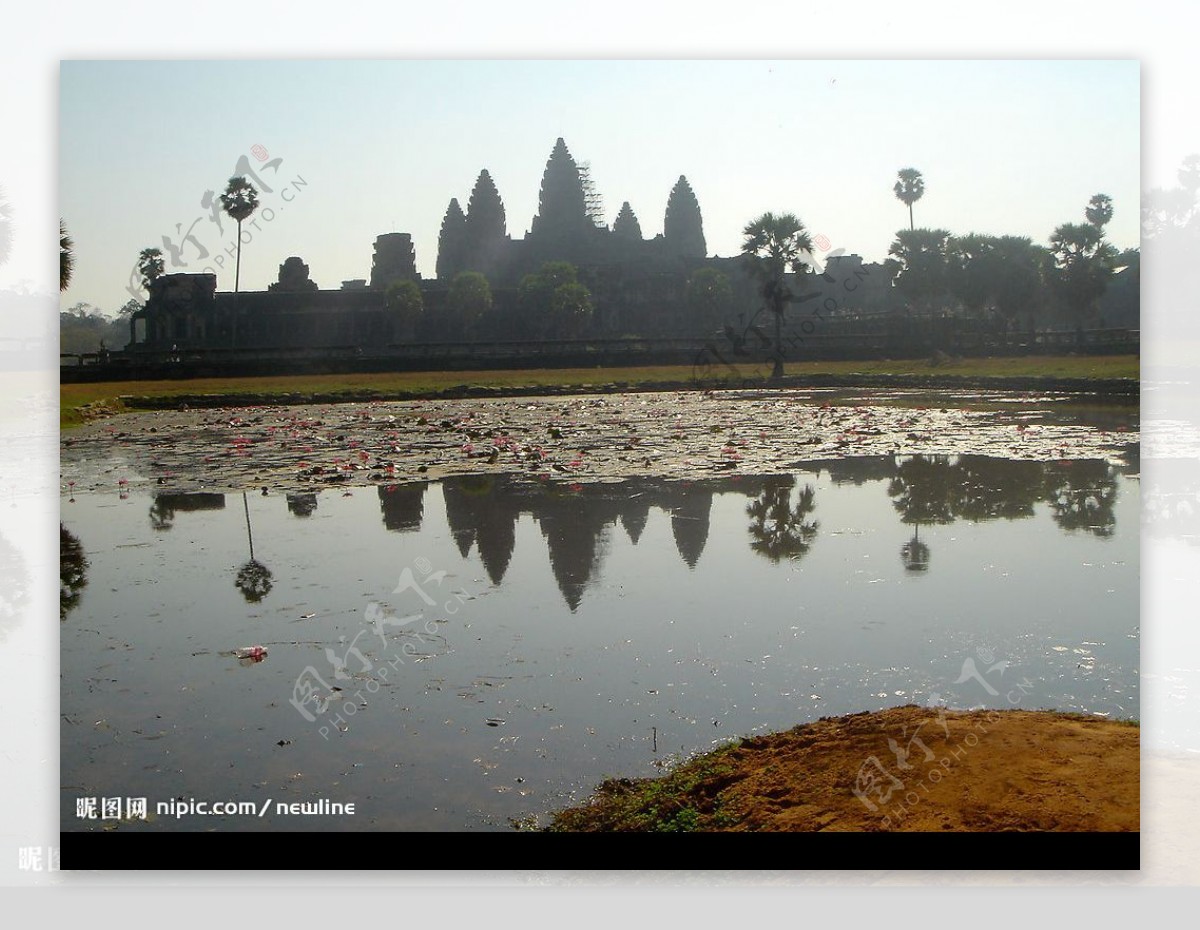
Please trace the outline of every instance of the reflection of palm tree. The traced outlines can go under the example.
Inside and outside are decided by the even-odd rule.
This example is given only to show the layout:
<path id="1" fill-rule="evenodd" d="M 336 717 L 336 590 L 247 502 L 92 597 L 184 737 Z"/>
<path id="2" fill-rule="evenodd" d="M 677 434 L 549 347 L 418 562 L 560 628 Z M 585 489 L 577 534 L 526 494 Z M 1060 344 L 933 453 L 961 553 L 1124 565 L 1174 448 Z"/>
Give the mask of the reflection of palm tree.
<path id="1" fill-rule="evenodd" d="M 60 620 L 65 620 L 67 613 L 78 605 L 82 589 L 87 585 L 86 570 L 90 566 L 81 543 L 77 538 L 60 523 Z"/>
<path id="2" fill-rule="evenodd" d="M 919 540 L 919 523 L 914 530 L 914 537 L 901 547 L 901 558 L 906 570 L 913 573 L 926 571 L 929 565 L 930 557 L 930 551 L 928 545 Z"/>
<path id="3" fill-rule="evenodd" d="M 811 485 L 806 485 L 794 506 L 791 502 L 793 479 L 788 478 L 786 483 L 766 488 L 757 499 L 749 504 L 746 511 L 753 521 L 748 528 L 752 538 L 751 549 L 775 562 L 785 558 L 798 561 L 809 549 L 818 531 L 819 522 L 805 520 L 815 508 L 815 492 Z"/>
<path id="4" fill-rule="evenodd" d="M 904 524 L 915 524 L 914 538 L 901 547 L 901 557 L 906 569 L 911 572 L 927 571 L 930 560 L 930 547 L 919 540 L 919 526 L 924 523 L 945 524 L 953 522 L 960 495 L 960 488 L 954 468 L 947 456 L 927 456 L 917 455 L 900 463 L 887 489 L 889 496 L 896 498 L 893 503 Z"/>
<path id="5" fill-rule="evenodd" d="M 272 573 L 266 565 L 258 561 L 254 555 L 252 533 L 246 493 L 242 492 L 248 536 L 250 559 L 240 567 L 234 584 L 248 603 L 257 603 L 268 595 L 273 585 Z"/>
<path id="6" fill-rule="evenodd" d="M 236 577 L 235 585 L 248 603 L 258 603 L 269 593 L 273 585 L 271 570 L 264 564 L 252 558 L 241 566 Z"/>

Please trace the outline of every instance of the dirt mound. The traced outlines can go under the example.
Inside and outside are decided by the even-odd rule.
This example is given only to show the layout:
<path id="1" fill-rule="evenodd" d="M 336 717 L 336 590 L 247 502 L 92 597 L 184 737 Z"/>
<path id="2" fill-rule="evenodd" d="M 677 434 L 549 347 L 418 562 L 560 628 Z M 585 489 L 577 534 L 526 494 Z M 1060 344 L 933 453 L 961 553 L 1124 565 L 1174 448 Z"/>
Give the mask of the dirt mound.
<path id="1" fill-rule="evenodd" d="M 823 719 L 780 733 L 751 738 L 694 758 L 662 778 L 606 781 L 586 804 L 555 814 L 550 831 L 1137 831 L 1139 827 L 1139 730 L 1136 724 L 1057 712 L 1016 710 L 948 711 L 910 705 L 878 712 Z"/>

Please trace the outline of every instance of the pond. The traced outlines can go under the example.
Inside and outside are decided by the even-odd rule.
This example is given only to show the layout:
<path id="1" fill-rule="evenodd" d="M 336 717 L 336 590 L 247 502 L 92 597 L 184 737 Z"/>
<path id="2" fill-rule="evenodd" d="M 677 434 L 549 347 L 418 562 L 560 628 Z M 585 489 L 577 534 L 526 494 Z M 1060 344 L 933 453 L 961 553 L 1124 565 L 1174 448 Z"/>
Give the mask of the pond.
<path id="1" fill-rule="evenodd" d="M 1139 572 L 1137 460 L 1022 461 L 974 455 L 877 455 L 809 463 L 784 473 L 688 481 L 647 478 L 587 484 L 500 474 L 282 494 L 79 492 L 62 502 L 61 813 L 64 831 L 112 829 L 118 822 L 78 817 L 80 798 L 146 798 L 151 819 L 120 821 L 120 830 L 509 830 L 512 822 L 580 800 L 605 777 L 653 775 L 675 759 L 738 736 L 790 727 L 816 718 L 905 704 L 1049 708 L 1118 717 L 1138 717 Z M 179 805 L 154 813 L 173 799 L 252 802 L 266 814 L 201 815 Z M 278 803 L 309 802 L 311 814 L 281 813 Z"/>

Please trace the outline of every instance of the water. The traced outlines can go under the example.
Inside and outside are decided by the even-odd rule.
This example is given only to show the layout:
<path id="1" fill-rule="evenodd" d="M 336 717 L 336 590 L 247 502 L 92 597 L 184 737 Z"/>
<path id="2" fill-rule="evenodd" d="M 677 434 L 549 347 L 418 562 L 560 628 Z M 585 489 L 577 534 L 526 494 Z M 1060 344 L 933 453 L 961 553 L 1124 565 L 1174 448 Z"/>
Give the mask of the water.
<path id="1" fill-rule="evenodd" d="M 1138 716 L 1138 483 L 1135 473 L 1100 461 L 1018 462 L 974 456 L 897 458 L 888 456 L 819 463 L 790 475 L 684 482 L 647 479 L 587 485 L 477 477 L 305 495 L 79 495 L 63 504 L 63 526 L 87 562 L 65 560 L 62 636 L 62 820 L 64 830 L 111 828 L 112 822 L 77 818 L 77 798 L 146 797 L 150 810 L 172 798 L 269 803 L 267 816 L 162 816 L 119 829 L 418 830 L 509 829 L 509 822 L 581 799 L 604 777 L 654 775 L 667 761 L 739 735 L 785 728 L 820 717 L 911 703 L 1046 707 L 1123 717 Z M 323 800 L 356 804 L 353 816 L 276 814 L 274 803 Z M 238 658 L 237 648 L 262 644 L 266 658 Z"/>

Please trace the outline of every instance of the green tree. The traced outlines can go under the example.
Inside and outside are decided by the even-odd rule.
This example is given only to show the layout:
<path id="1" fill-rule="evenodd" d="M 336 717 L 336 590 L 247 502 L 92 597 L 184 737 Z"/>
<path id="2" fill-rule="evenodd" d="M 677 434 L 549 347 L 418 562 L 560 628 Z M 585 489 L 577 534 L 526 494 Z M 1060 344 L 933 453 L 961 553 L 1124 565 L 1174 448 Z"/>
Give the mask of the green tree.
<path id="1" fill-rule="evenodd" d="M 924 229 L 900 231 L 889 249 L 889 254 L 899 262 L 899 270 L 893 286 L 915 307 L 929 313 L 943 305 L 951 283 L 951 269 L 948 252 L 950 233 L 945 230 Z"/>
<path id="2" fill-rule="evenodd" d="M 1101 227 L 1090 223 L 1084 224 L 1066 223 L 1056 228 L 1050 239 L 1050 251 L 1053 257 L 1052 286 L 1062 305 L 1079 329 L 1096 315 L 1096 302 L 1104 293 L 1116 266 L 1117 250 L 1104 240 Z"/>
<path id="3" fill-rule="evenodd" d="M 1026 237 L 1002 236 L 994 239 L 991 268 L 994 280 L 993 295 L 996 310 L 1009 321 L 1016 321 L 1021 313 L 1025 313 L 1031 330 L 1041 307 L 1047 272 L 1051 264 L 1049 253 Z"/>
<path id="4" fill-rule="evenodd" d="M 394 342 L 410 342 L 414 340 L 424 312 L 423 299 L 420 289 L 416 283 L 407 279 L 393 281 L 388 287 L 385 293 L 385 305 L 392 324 L 393 338 Z"/>
<path id="5" fill-rule="evenodd" d="M 960 300 L 965 311 L 970 314 L 978 316 L 993 304 L 997 282 L 997 264 L 995 260 L 995 240 L 991 237 L 972 233 L 959 237 L 951 237 L 947 244 L 948 254 L 948 282 L 951 292 Z"/>
<path id="6" fill-rule="evenodd" d="M 521 318 L 517 326 L 523 335 L 535 338 L 575 338 L 583 333 L 591 319 L 592 309 L 590 291 L 579 282 L 576 267 L 568 262 L 546 262 L 537 273 L 526 275 L 518 287 L 518 305 Z"/>
<path id="7" fill-rule="evenodd" d="M 122 349 L 128 342 L 129 323 L 127 315 L 112 319 L 91 304 L 80 302 L 60 313 L 59 342 L 61 352 L 70 355 L 92 353 L 105 349 Z M 142 306 L 134 301 L 129 301 L 135 311 Z M 126 314 L 130 312 L 123 307 L 121 313 Z"/>
<path id="8" fill-rule="evenodd" d="M 585 334 L 592 319 L 593 311 L 590 292 L 583 283 L 576 282 L 561 285 L 555 289 L 551 305 L 552 335 L 562 339 L 572 339 L 579 338 Z"/>
<path id="9" fill-rule="evenodd" d="M 492 307 L 492 296 L 491 289 L 486 277 L 478 272 L 462 272 L 455 276 L 451 285 L 447 303 L 452 325 L 462 338 L 472 338 L 480 321 Z"/>
<path id="10" fill-rule="evenodd" d="M 142 286 L 148 293 L 151 291 L 153 282 L 164 273 L 165 268 L 162 250 L 158 248 L 145 248 L 139 253 L 137 267 L 142 280 Z"/>
<path id="11" fill-rule="evenodd" d="M 773 379 L 781 378 L 783 374 L 782 320 L 788 304 L 795 296 L 788 286 L 786 276 L 788 272 L 801 273 L 809 267 L 812 250 L 812 241 L 803 223 L 792 213 L 775 214 L 769 211 L 749 223 L 743 230 L 742 258 L 751 276 L 757 282 L 767 310 L 774 314 L 775 336 Z"/>
<path id="12" fill-rule="evenodd" d="M 915 228 L 913 220 L 913 204 L 924 196 L 925 186 L 921 172 L 914 168 L 904 168 L 898 171 L 898 179 L 893 189 L 895 196 L 908 206 L 910 217 L 910 231 Z"/>
<path id="13" fill-rule="evenodd" d="M 239 292 L 240 278 L 241 225 L 257 208 L 259 203 L 257 190 L 253 186 L 244 176 L 235 176 L 230 178 L 226 190 L 220 198 L 224 212 L 237 222 L 237 247 L 235 271 L 235 293 Z"/>
<path id="14" fill-rule="evenodd" d="M 73 242 L 68 232 L 64 221 L 60 219 L 60 292 L 64 292 L 69 286 L 73 274 L 74 264 Z"/>

